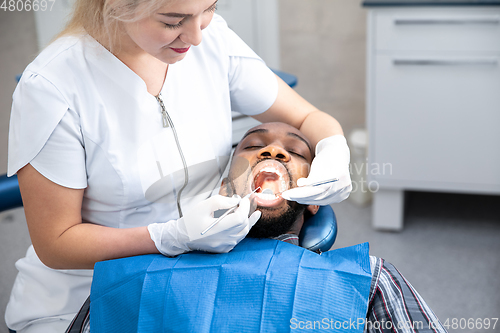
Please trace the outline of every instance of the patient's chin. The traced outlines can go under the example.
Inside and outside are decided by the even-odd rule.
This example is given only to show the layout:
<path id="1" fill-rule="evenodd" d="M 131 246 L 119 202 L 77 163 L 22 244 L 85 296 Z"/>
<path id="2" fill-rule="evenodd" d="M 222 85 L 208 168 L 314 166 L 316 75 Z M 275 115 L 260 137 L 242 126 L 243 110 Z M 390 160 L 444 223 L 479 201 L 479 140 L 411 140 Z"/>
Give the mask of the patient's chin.
<path id="1" fill-rule="evenodd" d="M 283 215 L 290 209 L 288 205 L 284 205 L 277 207 L 265 207 L 258 205 L 256 210 L 260 210 L 262 213 L 262 217 L 266 218 L 267 219 L 278 219 Z"/>
<path id="2" fill-rule="evenodd" d="M 247 237 L 252 238 L 275 238 L 290 231 L 297 220 L 304 212 L 305 206 L 294 203 L 291 206 L 287 205 L 283 207 L 276 208 L 258 207 L 257 209 L 261 211 L 262 213 L 261 217 L 248 233 Z"/>

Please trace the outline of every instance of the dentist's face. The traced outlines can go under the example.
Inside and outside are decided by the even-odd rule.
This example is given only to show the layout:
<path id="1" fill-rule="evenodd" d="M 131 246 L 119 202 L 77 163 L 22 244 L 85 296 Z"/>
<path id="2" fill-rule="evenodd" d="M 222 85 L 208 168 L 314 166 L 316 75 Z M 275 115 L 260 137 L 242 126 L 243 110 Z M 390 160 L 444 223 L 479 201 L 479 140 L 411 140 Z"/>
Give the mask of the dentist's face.
<path id="1" fill-rule="evenodd" d="M 296 186 L 296 181 L 300 178 L 308 176 L 313 156 L 310 143 L 300 131 L 284 123 L 266 123 L 251 129 L 236 148 L 226 184 L 228 193 L 243 196 L 260 187 L 253 197 L 257 205 L 257 209 L 261 210 L 263 218 L 280 216 L 295 206 L 296 202 L 288 202 L 281 197 L 281 192 Z M 267 194 L 261 193 L 266 189 L 274 194 Z"/>
<path id="2" fill-rule="evenodd" d="M 151 55 L 165 63 L 172 64 L 184 58 L 190 47 L 200 44 L 202 37 L 202 30 L 206 28 L 212 20 L 217 1 L 211 0 L 184 0 L 180 1 L 172 1 L 151 15 L 136 22 L 124 23 L 125 32 L 129 38 L 130 51 L 138 54 L 145 52 Z"/>

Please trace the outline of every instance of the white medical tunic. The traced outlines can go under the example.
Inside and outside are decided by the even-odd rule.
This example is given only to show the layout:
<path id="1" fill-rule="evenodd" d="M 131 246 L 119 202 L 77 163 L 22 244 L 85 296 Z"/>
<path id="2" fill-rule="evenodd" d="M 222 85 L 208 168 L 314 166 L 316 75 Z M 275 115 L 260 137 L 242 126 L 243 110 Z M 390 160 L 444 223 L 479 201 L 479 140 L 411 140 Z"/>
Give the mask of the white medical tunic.
<path id="1" fill-rule="evenodd" d="M 58 184 L 69 188 L 84 189 L 82 212 L 83 221 L 116 228 L 138 227 L 179 218 L 176 201 L 185 179 L 182 158 L 171 127 L 163 127 L 161 108 L 155 97 L 148 93 L 144 81 L 91 37 L 87 36 L 60 38 L 45 49 L 26 69 L 14 93 L 9 138 L 8 176 L 12 175 L 29 163 L 45 177 Z M 182 211 L 189 211 L 193 204 L 207 198 L 216 186 L 229 158 L 231 147 L 231 109 L 251 116 L 266 111 L 275 101 L 277 94 L 277 80 L 261 59 L 230 30 L 222 18 L 215 15 L 210 25 L 204 30 L 201 44 L 190 49 L 183 60 L 169 66 L 161 94 L 165 106 L 174 126 L 188 169 L 189 182 L 180 198 Z M 19 271 L 6 312 L 6 322 L 11 329 L 19 330 L 33 323 L 71 319 L 90 293 L 92 270 L 54 270 L 42 265 L 31 246 L 26 257 L 15 263 Z"/>

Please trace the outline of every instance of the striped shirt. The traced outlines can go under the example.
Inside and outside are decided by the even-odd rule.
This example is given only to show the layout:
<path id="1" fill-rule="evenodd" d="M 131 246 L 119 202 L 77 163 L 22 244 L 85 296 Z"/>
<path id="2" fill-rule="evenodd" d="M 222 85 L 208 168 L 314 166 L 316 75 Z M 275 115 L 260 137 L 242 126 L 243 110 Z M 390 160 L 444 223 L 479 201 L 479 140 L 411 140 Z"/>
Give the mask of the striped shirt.
<path id="1" fill-rule="evenodd" d="M 370 256 L 370 262 L 372 274 L 372 280 L 370 290 L 368 307 L 365 326 L 365 332 L 370 333 L 407 333 L 432 332 L 436 333 L 447 332 L 437 317 L 423 299 L 413 287 L 401 274 L 393 265 L 381 258 Z"/>
<path id="2" fill-rule="evenodd" d="M 447 332 L 437 317 L 418 293 L 393 265 L 381 258 L 370 256 L 370 262 L 372 277 L 364 333 L 371 333 L 440 333 Z M 88 298 L 82 308 L 65 333 L 89 333 L 89 312 L 90 298 Z M 285 234 L 275 238 L 298 246 L 298 236 L 289 234 Z"/>

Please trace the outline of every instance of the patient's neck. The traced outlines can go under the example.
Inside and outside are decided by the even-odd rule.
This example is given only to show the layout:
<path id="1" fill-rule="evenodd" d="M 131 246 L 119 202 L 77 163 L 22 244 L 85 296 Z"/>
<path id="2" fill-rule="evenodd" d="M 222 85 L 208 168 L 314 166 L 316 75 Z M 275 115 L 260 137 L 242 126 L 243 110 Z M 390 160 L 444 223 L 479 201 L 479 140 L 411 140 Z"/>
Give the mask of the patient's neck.
<path id="1" fill-rule="evenodd" d="M 300 215 L 287 233 L 288 234 L 293 234 L 298 236 L 299 235 L 303 225 L 304 221 L 304 214 Z"/>

